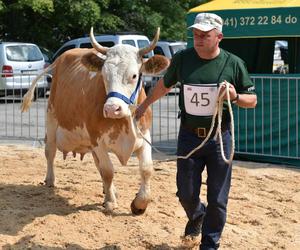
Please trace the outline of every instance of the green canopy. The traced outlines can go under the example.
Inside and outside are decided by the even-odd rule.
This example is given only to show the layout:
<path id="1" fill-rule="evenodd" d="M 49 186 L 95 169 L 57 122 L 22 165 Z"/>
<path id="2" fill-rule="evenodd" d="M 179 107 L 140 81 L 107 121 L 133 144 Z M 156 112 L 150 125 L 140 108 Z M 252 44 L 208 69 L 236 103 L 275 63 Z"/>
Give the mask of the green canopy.
<path id="1" fill-rule="evenodd" d="M 288 44 L 288 54 L 285 59 L 285 64 L 288 65 L 289 73 L 300 73 L 300 0 L 225 0 L 214 0 L 201 5 L 190 10 L 187 15 L 187 26 L 192 25 L 197 14 L 203 12 L 212 12 L 221 16 L 224 21 L 223 30 L 224 38 L 220 46 L 225 49 L 241 57 L 247 64 L 250 73 L 273 73 L 273 58 L 276 40 L 285 40 Z M 193 41 L 192 30 L 188 28 L 188 47 L 193 46 Z"/>
<path id="2" fill-rule="evenodd" d="M 221 47 L 239 56 L 245 61 L 256 88 L 258 102 L 255 109 L 235 109 L 236 152 L 238 157 L 258 161 L 285 163 L 300 166 L 300 97 L 300 0 L 215 0 L 190 10 L 187 15 L 187 26 L 192 25 L 197 14 L 203 12 L 210 12 L 218 14 L 224 21 L 223 29 L 224 39 L 220 42 Z M 284 61 L 284 66 L 288 69 L 287 74 L 278 73 L 273 69 L 276 64 L 276 47 L 282 40 L 286 46 L 280 50 L 281 61 Z M 188 47 L 193 46 L 192 30 L 188 29 Z"/>
<path id="3" fill-rule="evenodd" d="M 300 0 L 255 0 L 251 1 L 239 0 L 215 0 L 191 9 L 188 14 L 188 26 L 192 25 L 196 15 L 200 12 L 213 12 L 221 16 L 224 21 L 224 35 L 226 38 L 257 37 L 300 36 Z"/>

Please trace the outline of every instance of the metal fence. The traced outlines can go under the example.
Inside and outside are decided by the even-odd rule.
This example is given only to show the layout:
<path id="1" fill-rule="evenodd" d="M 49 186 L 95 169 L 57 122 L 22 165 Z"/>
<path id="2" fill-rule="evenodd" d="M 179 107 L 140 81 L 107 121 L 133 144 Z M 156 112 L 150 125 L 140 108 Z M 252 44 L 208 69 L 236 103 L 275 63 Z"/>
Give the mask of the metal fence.
<path id="1" fill-rule="evenodd" d="M 13 85 L 8 88 L 2 88 L 2 94 L 0 98 L 0 141 L 7 143 L 14 141 L 23 142 L 32 142 L 32 144 L 43 144 L 45 135 L 46 113 L 48 97 L 47 87 L 40 87 L 35 89 L 35 98 L 28 112 L 21 113 L 20 107 L 22 102 L 22 98 L 30 85 L 27 83 L 22 85 L 21 89 L 19 85 Z M 156 147 L 171 154 L 175 152 L 179 122 L 177 118 L 178 108 L 177 99 L 178 90 L 174 89 L 170 94 L 152 105 L 153 113 L 153 125 L 151 130 L 152 140 Z M 11 79 L 13 83 L 14 78 Z"/>
<path id="2" fill-rule="evenodd" d="M 243 109 L 235 108 L 235 126 L 236 148 L 237 154 L 249 156 L 251 160 L 257 160 L 259 156 L 267 157 L 271 161 L 275 159 L 285 159 L 300 160 L 299 129 L 299 107 L 300 85 L 300 77 L 251 76 L 255 84 L 258 97 L 258 106 L 254 109 Z M 5 96 L 0 98 L 0 114 L 1 118 L 0 131 L 0 138 L 2 141 L 13 140 L 32 141 L 32 143 L 43 143 L 45 132 L 45 116 L 47 104 L 47 97 L 43 98 L 38 98 L 32 105 L 28 113 L 20 113 L 21 96 L 11 95 L 13 96 Z M 174 155 L 176 151 L 178 130 L 180 122 L 178 118 L 178 89 L 174 88 L 171 93 L 161 99 L 152 105 L 153 115 L 153 123 L 151 132 L 153 145 L 158 149 L 169 155 Z"/>
<path id="3" fill-rule="evenodd" d="M 255 84 L 258 101 L 257 105 L 255 109 L 236 109 L 235 115 L 236 153 L 246 157 L 251 160 L 260 160 L 269 162 L 284 163 L 300 166 L 300 155 L 299 110 L 300 82 L 300 76 L 262 76 L 258 75 L 251 78 Z"/>
<path id="4" fill-rule="evenodd" d="M 42 142 L 45 135 L 45 117 L 47 102 L 47 97 L 49 86 L 47 79 L 48 75 L 47 74 L 42 79 L 38 81 L 34 96 L 34 102 L 29 112 L 22 114 L 20 110 L 23 95 L 26 93 L 32 81 L 37 75 L 35 74 L 10 74 L 10 76 L 2 77 L 0 79 L 0 138 L 2 142 L 11 141 L 11 140 L 24 141 Z"/>
<path id="5" fill-rule="evenodd" d="M 5 141 L 10 140 L 26 140 L 36 142 L 42 142 L 44 138 L 45 134 L 45 118 L 47 102 L 47 98 L 39 98 L 33 102 L 31 109 L 25 113 L 21 113 L 20 109 L 22 97 L 20 96 L 12 96 L 0 97 L 0 115 L 1 119 L 0 128 L 0 139 Z"/>
<path id="6" fill-rule="evenodd" d="M 173 155 L 176 153 L 177 143 L 177 139 L 180 123 L 180 119 L 178 119 L 178 115 L 179 109 L 178 105 L 178 101 L 179 88 L 173 88 L 171 92 L 167 95 L 156 102 L 152 105 L 153 117 L 152 126 L 152 130 L 151 132 L 153 145 L 161 151 L 162 151 L 166 154 Z"/>

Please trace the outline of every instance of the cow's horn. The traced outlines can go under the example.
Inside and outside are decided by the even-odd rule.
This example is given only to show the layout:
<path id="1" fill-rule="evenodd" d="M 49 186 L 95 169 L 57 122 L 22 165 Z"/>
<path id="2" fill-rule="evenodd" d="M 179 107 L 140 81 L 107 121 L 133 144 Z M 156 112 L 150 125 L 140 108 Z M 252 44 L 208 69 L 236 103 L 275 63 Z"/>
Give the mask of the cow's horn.
<path id="1" fill-rule="evenodd" d="M 156 34 L 154 38 L 149 46 L 141 49 L 139 50 L 139 54 L 141 57 L 146 54 L 153 50 L 155 48 L 156 44 L 159 39 L 160 32 L 160 28 L 158 26 Z"/>
<path id="2" fill-rule="evenodd" d="M 94 49 L 95 49 L 102 54 L 104 54 L 104 56 L 107 52 L 108 48 L 106 47 L 104 47 L 97 42 L 94 36 L 93 29 L 93 27 L 91 27 L 90 33 L 90 37 L 91 43 Z"/>

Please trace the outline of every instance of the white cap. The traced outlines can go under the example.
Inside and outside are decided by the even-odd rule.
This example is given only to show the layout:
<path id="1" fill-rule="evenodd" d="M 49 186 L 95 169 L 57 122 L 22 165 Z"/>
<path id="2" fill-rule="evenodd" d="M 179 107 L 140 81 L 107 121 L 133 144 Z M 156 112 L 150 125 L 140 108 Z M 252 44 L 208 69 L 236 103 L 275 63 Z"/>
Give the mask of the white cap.
<path id="1" fill-rule="evenodd" d="M 187 28 L 195 28 L 205 32 L 209 31 L 213 29 L 217 29 L 218 31 L 222 32 L 223 21 L 221 17 L 215 14 L 211 13 L 199 13 L 196 17 L 193 25 L 192 25 Z"/>

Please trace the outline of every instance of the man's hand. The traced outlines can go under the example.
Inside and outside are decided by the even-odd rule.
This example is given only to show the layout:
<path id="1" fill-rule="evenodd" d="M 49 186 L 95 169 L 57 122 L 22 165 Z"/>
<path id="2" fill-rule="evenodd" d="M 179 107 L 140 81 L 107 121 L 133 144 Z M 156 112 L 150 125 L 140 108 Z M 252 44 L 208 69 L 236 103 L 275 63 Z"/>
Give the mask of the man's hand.
<path id="1" fill-rule="evenodd" d="M 237 93 L 235 87 L 231 83 L 227 83 L 229 84 L 229 90 L 230 100 L 232 100 L 236 98 L 237 97 Z M 226 87 L 226 83 L 228 82 L 224 81 L 225 82 L 221 83 L 220 88 L 220 95 L 221 97 L 224 92 L 223 100 L 227 100 Z"/>
<path id="2" fill-rule="evenodd" d="M 240 107 L 245 108 L 255 108 L 255 107 L 257 103 L 257 98 L 256 94 L 239 94 L 237 93 L 235 88 L 233 84 L 228 83 L 229 85 L 229 90 L 230 100 L 236 100 L 234 103 Z M 221 97 L 224 92 L 223 100 L 227 100 L 227 96 L 225 92 L 226 90 L 226 86 L 227 82 L 225 80 L 220 86 L 220 95 Z M 237 98 L 238 95 L 238 100 Z"/>
<path id="3" fill-rule="evenodd" d="M 139 120 L 144 114 L 147 108 L 153 103 L 160 98 L 167 94 L 172 88 L 173 87 L 167 88 L 164 85 L 163 78 L 160 78 L 157 83 L 153 89 L 143 102 L 138 106 L 135 112 L 135 116 L 136 120 Z"/>

